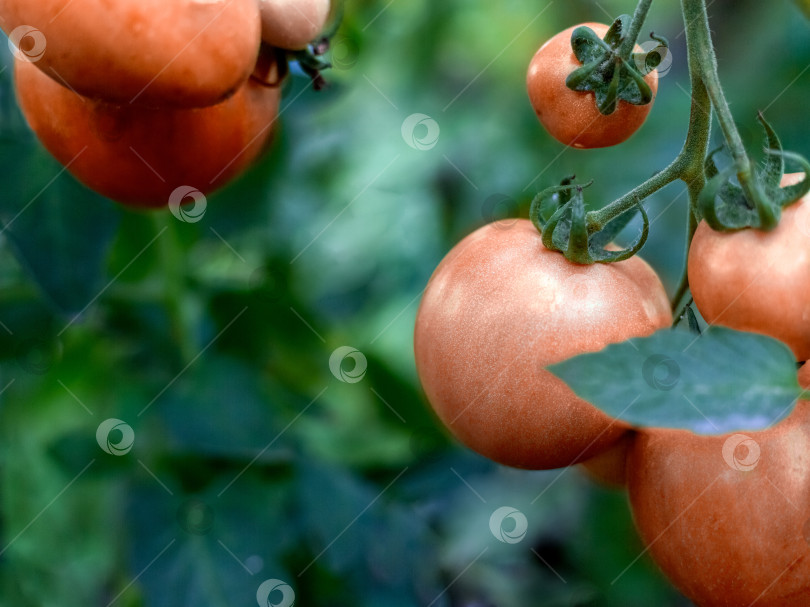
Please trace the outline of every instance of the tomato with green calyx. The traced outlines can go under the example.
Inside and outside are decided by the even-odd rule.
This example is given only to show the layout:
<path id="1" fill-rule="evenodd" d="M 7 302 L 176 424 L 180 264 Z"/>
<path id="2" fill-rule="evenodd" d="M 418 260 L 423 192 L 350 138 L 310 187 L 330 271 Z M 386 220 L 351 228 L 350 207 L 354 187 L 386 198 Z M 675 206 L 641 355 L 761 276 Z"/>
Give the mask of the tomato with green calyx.
<path id="1" fill-rule="evenodd" d="M 183 109 L 158 109 L 116 104 L 83 98 L 51 79 L 28 61 L 15 60 L 17 98 L 26 120 L 44 146 L 82 183 L 101 194 L 122 203 L 142 207 L 165 207 L 178 187 L 191 187 L 204 194 L 220 187 L 243 171 L 264 149 L 272 134 L 280 97 L 279 87 L 267 86 L 251 78 L 231 97 L 219 104 L 205 108 Z M 275 73 L 275 63 L 261 68 Z"/>
<path id="2" fill-rule="evenodd" d="M 615 111 L 608 115 L 600 114 L 593 92 L 582 92 L 569 89 L 566 85 L 566 78 L 581 65 L 574 54 L 571 45 L 571 35 L 577 27 L 585 26 L 591 28 L 600 37 L 605 35 L 610 27 L 599 23 L 585 23 L 564 30 L 545 42 L 535 54 L 530 64 L 527 75 L 527 87 L 530 100 L 536 114 L 548 133 L 563 144 L 577 148 L 598 148 L 616 145 L 626 140 L 638 130 L 645 121 L 654 103 L 636 105 L 620 100 Z M 643 77 L 654 97 L 657 91 L 658 79 L 657 72 L 653 71 Z M 642 52 L 641 48 L 636 45 L 636 52 Z"/>
<path id="3" fill-rule="evenodd" d="M 684 430 L 656 429 L 640 430 L 628 457 L 628 487 L 635 523 L 651 555 L 673 584 L 701 607 L 791 607 L 810 604 L 810 401 L 800 401 L 786 419 L 764 431 L 718 436 L 700 436 Z M 803 366 L 798 379 L 805 388 L 810 387 L 810 367 Z"/>
<path id="4" fill-rule="evenodd" d="M 491 223 L 463 239 L 442 261 L 430 279 L 418 311 L 415 330 L 415 354 L 418 373 L 430 403 L 449 430 L 468 447 L 500 463 L 521 468 L 548 469 L 570 465 L 597 455 L 612 446 L 629 428 L 578 397 L 544 367 L 583 353 L 599 350 L 611 343 L 650 334 L 671 324 L 670 305 L 657 274 L 639 256 L 613 264 L 576 265 L 544 247 L 538 230 L 527 220 Z"/>
<path id="5" fill-rule="evenodd" d="M 810 227 L 810 195 L 784 208 L 778 227 L 769 232 L 753 229 L 724 233 L 714 231 L 704 221 L 699 224 L 691 245 L 688 258 L 688 278 L 695 304 L 707 322 L 741 330 L 769 335 L 786 343 L 801 362 L 810 358 Z M 798 183 L 803 179 L 804 173 L 794 173 L 783 176 L 782 186 Z"/>

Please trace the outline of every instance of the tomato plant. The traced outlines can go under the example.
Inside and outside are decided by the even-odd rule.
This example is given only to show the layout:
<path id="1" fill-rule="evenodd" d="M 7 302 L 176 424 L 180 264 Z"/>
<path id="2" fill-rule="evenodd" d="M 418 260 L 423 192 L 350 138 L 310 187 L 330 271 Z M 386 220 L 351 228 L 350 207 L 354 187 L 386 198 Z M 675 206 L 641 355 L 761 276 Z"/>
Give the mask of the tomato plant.
<path id="1" fill-rule="evenodd" d="M 489 224 L 465 238 L 448 254 L 432 276 L 419 308 L 414 339 L 417 366 L 426 395 L 441 419 L 458 438 L 473 449 L 501 463 L 524 468 L 554 468 L 569 465 L 600 453 L 610 446 L 628 429 L 577 397 L 544 367 L 583 352 L 599 350 L 609 343 L 649 334 L 671 323 L 668 299 L 655 272 L 638 257 L 612 265 L 579 266 L 544 248 L 539 234 L 530 221 L 520 220 L 513 224 Z M 613 312 L 622 309 L 621 318 Z"/>
<path id="2" fill-rule="evenodd" d="M 803 289 L 810 280 L 806 241 L 810 228 L 803 196 L 810 190 L 810 164 L 799 155 L 784 151 L 774 128 L 759 114 L 766 140 L 765 161 L 756 165 L 745 151 L 718 76 L 705 1 L 682 0 L 691 85 L 692 117 L 682 151 L 668 166 L 600 210 L 587 210 L 583 193 L 592 183 L 577 183 L 572 175 L 535 196 L 527 220 L 485 226 L 460 242 L 441 263 L 428 283 L 417 318 L 414 342 L 418 373 L 430 403 L 446 427 L 469 447 L 498 462 L 525 468 L 547 468 L 582 463 L 586 472 L 600 482 L 628 489 L 636 526 L 653 559 L 676 586 L 701 606 L 792 605 L 810 601 L 808 478 L 808 402 L 796 400 L 798 386 L 788 345 L 800 361 L 810 356 L 810 303 Z M 657 46 L 648 54 L 635 44 L 652 0 L 640 0 L 633 16 L 619 16 L 610 26 L 591 22 L 565 29 L 542 45 L 532 59 L 527 76 L 529 99 L 544 128 L 561 143 L 578 148 L 606 147 L 626 141 L 645 121 L 657 91 L 657 68 L 669 47 L 666 39 L 650 33 Z M 670 307 L 657 277 L 645 263 L 620 280 L 611 270 L 626 269 L 646 242 L 652 226 L 642 201 L 674 180 L 684 181 L 689 199 L 687 228 L 688 262 Z M 620 251 L 609 243 L 626 226 L 633 210 L 640 212 L 643 230 L 632 246 Z M 716 113 L 725 144 L 709 152 L 712 111 Z M 689 290 L 709 327 L 702 327 L 690 300 L 683 302 Z M 804 172 L 785 176 L 787 163 L 801 167 Z M 732 367 L 745 378 L 747 388 L 738 388 Z M 722 151 L 732 160 L 722 167 L 716 162 Z M 657 331 L 682 322 L 688 330 Z M 739 330 L 734 332 L 710 326 L 715 323 Z"/>
<path id="3" fill-rule="evenodd" d="M 106 2 L 75 0 L 68 3 L 57 0 L 31 2 L 27 0 L 6 0 L 0 10 L 0 24 L 13 41 L 22 44 L 24 51 L 27 40 L 43 48 L 27 58 L 46 74 L 82 95 L 118 103 L 145 106 L 198 107 L 216 104 L 235 93 L 253 70 L 260 43 L 260 14 L 256 0 L 202 1 L 117 0 Z"/>
<path id="4" fill-rule="evenodd" d="M 189 68 L 161 89 L 166 98 L 115 100 L 124 85 L 146 84 L 125 66 L 149 64 L 184 36 L 223 33 L 224 23 L 176 29 L 138 6 L 118 0 L 53 4 L 6 3 L 0 10 L 11 44 L 0 46 L 0 596 L 13 605 L 161 607 L 181 595 L 202 606 L 292 603 L 366 607 L 579 605 L 636 607 L 698 605 L 803 604 L 808 594 L 807 407 L 795 374 L 802 338 L 804 180 L 783 181 L 783 173 L 808 173 L 803 159 L 783 149 L 810 150 L 801 108 L 809 93 L 807 27 L 794 3 L 649 2 L 551 3 L 388 2 L 350 2 L 330 56 L 326 3 L 252 1 L 249 13 L 263 26 L 228 47 L 226 37 L 192 45 L 200 65 L 180 55 L 164 68 Z M 618 147 L 573 151 L 553 137 L 539 137 L 523 77 L 539 42 L 578 23 L 559 47 L 569 66 L 556 74 L 558 107 L 603 123 L 650 111 L 644 127 Z M 65 55 L 59 12 L 76 19 L 74 3 L 95 23 L 76 24 L 72 77 L 103 89 L 74 96 L 56 60 Z M 745 298 L 746 289 L 760 295 L 745 302 L 753 324 L 722 326 L 705 301 Z M 240 2 L 176 0 L 159 17 L 221 10 L 226 21 Z M 211 203 L 177 211 L 171 194 L 219 188 Z M 312 96 L 304 72 L 320 87 L 319 70 L 330 61 L 338 68 L 332 89 Z M 738 288 L 742 271 L 761 270 L 762 281 L 728 294 L 719 277 L 726 271 Z M 14 97 L 12 55 L 19 59 L 19 99 L 37 133 L 29 129 Z M 88 185 L 149 213 L 114 205 L 72 178 L 71 171 Z M 764 108 L 765 151 L 757 144 L 756 108 Z M 236 182 L 270 135 L 273 148 Z M 195 74 L 212 101 L 193 101 Z M 236 56 L 250 45 L 252 57 L 241 74 Z M 19 25 L 9 22 L 8 9 L 29 11 Z M 611 19 L 603 11 L 626 6 L 632 14 Z M 132 46 L 146 30 L 155 49 Z M 701 282 L 694 267 L 723 271 Z M 284 31 L 296 41 L 271 38 L 274 24 Z M 289 12 L 312 8 L 308 23 Z M 595 487 L 579 471 L 615 489 Z"/>
<path id="5" fill-rule="evenodd" d="M 594 93 L 573 90 L 567 87 L 566 78 L 581 65 L 571 48 L 572 33 L 584 26 L 591 29 L 597 36 L 605 36 L 610 26 L 599 23 L 587 23 L 571 27 L 555 35 L 542 45 L 531 60 L 527 75 L 527 86 L 530 101 L 539 119 L 549 134 L 562 143 L 577 148 L 596 148 L 612 146 L 623 142 L 636 132 L 645 121 L 652 107 L 658 84 L 657 71 L 651 71 L 644 78 L 651 92 L 651 98 L 644 104 L 633 104 L 620 100 L 615 110 L 607 116 L 603 114 L 594 102 Z"/>
<path id="6" fill-rule="evenodd" d="M 280 96 L 279 88 L 251 78 L 232 96 L 219 104 L 199 109 L 156 109 L 83 98 L 50 78 L 28 61 L 16 60 L 16 88 L 20 106 L 29 124 L 45 147 L 78 179 L 92 189 L 119 202 L 140 207 L 165 207 L 177 188 L 186 186 L 206 194 L 226 183 L 256 159 L 270 139 L 274 129 Z M 274 73 L 261 76 L 273 80 L 277 68 L 272 64 L 266 68 Z"/>

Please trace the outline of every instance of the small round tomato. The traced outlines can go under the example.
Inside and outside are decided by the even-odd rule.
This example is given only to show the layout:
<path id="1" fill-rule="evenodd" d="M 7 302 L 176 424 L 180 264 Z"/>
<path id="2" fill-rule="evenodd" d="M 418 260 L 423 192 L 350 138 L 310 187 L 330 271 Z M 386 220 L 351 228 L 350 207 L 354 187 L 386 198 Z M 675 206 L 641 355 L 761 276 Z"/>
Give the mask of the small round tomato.
<path id="1" fill-rule="evenodd" d="M 810 358 L 810 247 L 810 195 L 785 208 L 779 226 L 770 232 L 748 229 L 730 233 L 714 232 L 704 221 L 699 224 L 690 248 L 688 259 L 688 277 L 695 304 L 707 322 L 774 337 L 789 345 L 800 362 Z M 782 185 L 795 184 L 803 178 L 803 172 L 784 175 Z"/>
<path id="2" fill-rule="evenodd" d="M 121 203 L 146 207 L 166 206 L 175 189 L 183 186 L 192 187 L 202 193 L 213 191 L 243 171 L 261 152 L 270 138 L 277 115 L 280 94 L 278 87 L 268 87 L 251 78 L 231 97 L 218 105 L 194 109 L 154 109 L 136 106 L 111 104 L 105 101 L 83 98 L 51 79 L 29 62 L 16 60 L 16 93 L 21 109 L 30 126 L 43 144 L 76 178 L 90 188 Z"/>
<path id="3" fill-rule="evenodd" d="M 628 457 L 628 490 L 636 525 L 652 556 L 666 575 L 686 596 L 702 607 L 735 607 L 739 606 L 784 607 L 810 604 L 810 402 L 800 401 L 789 417 L 765 431 L 719 436 L 700 436 L 684 430 L 647 429 L 640 430 Z M 808 386 L 807 366 L 800 372 L 800 383 Z"/>
<path id="4" fill-rule="evenodd" d="M 260 18 L 257 0 L 35 0 L 4 0 L 0 12 L 2 27 L 21 50 L 18 55 L 26 57 L 51 77 L 68 85 L 81 95 L 126 104 L 167 107 L 198 107 L 216 104 L 235 92 L 251 73 L 260 46 Z M 43 47 L 31 55 L 29 45 Z"/>
<path id="5" fill-rule="evenodd" d="M 330 10 L 330 0 L 260 0 L 262 28 L 262 38 L 265 43 L 275 47 L 292 50 L 299 50 L 305 48 L 307 44 L 313 41 L 323 29 L 329 16 Z"/>
<path id="6" fill-rule="evenodd" d="M 653 105 L 652 101 L 645 105 L 634 105 L 620 100 L 616 109 L 611 115 L 604 115 L 599 112 L 592 92 L 573 91 L 566 86 L 566 79 L 570 73 L 582 65 L 575 56 L 571 47 L 571 36 L 576 27 L 589 26 L 599 37 L 603 37 L 609 26 L 598 23 L 585 23 L 564 30 L 545 42 L 535 54 L 528 69 L 527 85 L 530 101 L 541 123 L 552 136 L 563 144 L 577 148 L 598 148 L 616 145 L 628 139 L 645 121 Z M 658 84 L 657 72 L 653 71 L 644 78 L 655 96 Z M 636 45 L 636 52 L 642 52 L 641 48 Z"/>
<path id="7" fill-rule="evenodd" d="M 615 264 L 576 265 L 544 247 L 539 233 L 528 220 L 491 223 L 463 239 L 441 262 L 428 283 L 417 316 L 414 341 L 417 371 L 429 401 L 447 428 L 468 447 L 502 464 L 531 469 L 550 469 L 569 465 L 604 452 L 627 431 L 628 425 L 611 418 L 578 396 L 544 367 L 582 353 L 597 351 L 609 344 L 652 333 L 671 324 L 670 306 L 657 274 L 638 256 Z"/>

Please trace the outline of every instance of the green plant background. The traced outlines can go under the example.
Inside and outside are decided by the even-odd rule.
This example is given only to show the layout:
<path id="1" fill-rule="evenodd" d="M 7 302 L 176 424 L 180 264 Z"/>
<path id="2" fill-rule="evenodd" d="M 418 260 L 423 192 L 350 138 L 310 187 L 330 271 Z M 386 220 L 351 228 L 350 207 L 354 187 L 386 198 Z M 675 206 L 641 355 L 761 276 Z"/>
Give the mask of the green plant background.
<path id="1" fill-rule="evenodd" d="M 539 44 L 565 26 L 633 10 L 628 0 L 525 2 L 348 1 L 344 23 L 336 39 L 331 89 L 315 95 L 298 76 L 286 88 L 280 129 L 271 152 L 241 180 L 210 198 L 204 219 L 188 225 L 169 215 L 127 211 L 85 190 L 39 147 L 18 115 L 13 97 L 10 54 L 3 43 L 0 79 L 0 485 L 0 604 L 12 606 L 253 606 L 261 582 L 277 578 L 293 586 L 299 606 L 688 606 L 657 572 L 637 538 L 623 492 L 597 487 L 578 470 L 530 472 L 502 468 L 462 448 L 440 429 L 420 391 L 412 357 L 412 330 L 420 293 L 436 264 L 458 239 L 497 216 L 524 214 L 532 194 L 570 174 L 597 181 L 587 194 L 592 205 L 608 203 L 675 157 L 687 131 L 689 96 L 680 12 L 674 0 L 655 3 L 646 28 L 670 38 L 674 56 L 647 125 L 620 148 L 587 152 L 565 149 L 545 134 L 526 101 L 525 67 Z M 723 80 L 750 150 L 761 146 L 755 111 L 763 108 L 788 149 L 810 156 L 805 102 L 810 91 L 808 25 L 791 3 L 718 0 L 710 10 Z M 682 266 L 686 195 L 676 184 L 649 199 L 652 234 L 642 254 L 659 271 L 671 293 Z M 109 417 L 124 420 L 135 432 L 134 448 L 124 456 L 107 455 L 96 442 L 96 428 Z M 526 514 L 529 534 L 517 544 L 499 543 L 489 529 L 490 514 L 505 505 Z M 410 148 L 401 135 L 401 123 L 414 112 L 428 114 L 441 127 L 438 143 L 429 151 Z M 367 374 L 357 383 L 340 383 L 329 370 L 330 355 L 339 346 L 353 346 L 367 358 Z"/>

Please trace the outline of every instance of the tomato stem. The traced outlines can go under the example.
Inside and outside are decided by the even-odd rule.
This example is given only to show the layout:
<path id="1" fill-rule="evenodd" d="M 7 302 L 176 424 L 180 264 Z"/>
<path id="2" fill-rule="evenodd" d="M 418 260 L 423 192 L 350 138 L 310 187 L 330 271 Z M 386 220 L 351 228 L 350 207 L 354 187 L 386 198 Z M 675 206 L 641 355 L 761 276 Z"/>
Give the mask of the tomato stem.
<path id="1" fill-rule="evenodd" d="M 716 56 L 712 41 L 705 0 L 682 0 L 683 13 L 687 26 L 687 39 L 690 43 L 689 52 L 690 71 L 699 75 L 707 90 L 712 103 L 717 112 L 718 121 L 733 158 L 739 165 L 740 171 L 748 168 L 750 164 L 719 79 Z"/>
<path id="2" fill-rule="evenodd" d="M 671 308 L 674 313 L 677 309 L 679 304 L 689 290 L 688 267 L 687 262 L 692 240 L 696 231 L 698 224 L 697 217 L 690 206 L 688 212 L 689 216 L 686 243 L 686 253 L 684 259 L 684 266 L 679 284 L 671 301 Z M 677 323 L 681 314 L 676 314 L 673 320 Z"/>
<path id="3" fill-rule="evenodd" d="M 626 61 L 630 60 L 632 54 L 640 32 L 650 8 L 652 4 L 652 0 L 640 0 L 633 15 L 629 30 L 623 39 L 618 53 L 620 57 Z"/>
<path id="4" fill-rule="evenodd" d="M 595 233 L 602 229 L 611 221 L 637 204 L 637 200 L 643 200 L 667 185 L 679 179 L 686 183 L 689 195 L 691 215 L 695 213 L 698 197 L 705 184 L 703 165 L 708 149 L 712 116 L 711 99 L 703 78 L 703 61 L 701 40 L 712 44 L 708 34 L 708 24 L 705 11 L 705 0 L 682 0 L 692 91 L 692 97 L 689 127 L 682 150 L 670 165 L 626 194 L 601 209 L 588 214 L 588 225 L 589 233 Z M 702 19 L 695 17 L 694 10 L 702 10 Z M 705 28 L 705 32 L 698 31 Z"/>

